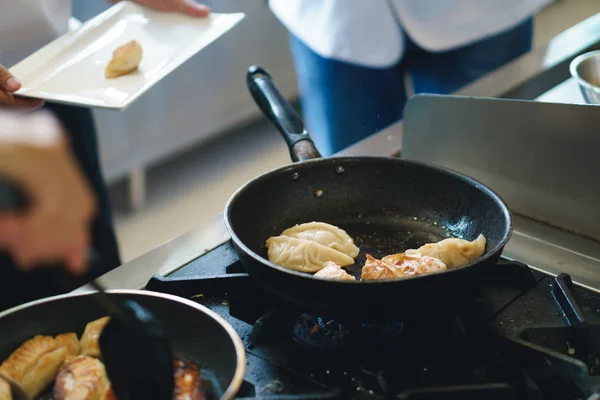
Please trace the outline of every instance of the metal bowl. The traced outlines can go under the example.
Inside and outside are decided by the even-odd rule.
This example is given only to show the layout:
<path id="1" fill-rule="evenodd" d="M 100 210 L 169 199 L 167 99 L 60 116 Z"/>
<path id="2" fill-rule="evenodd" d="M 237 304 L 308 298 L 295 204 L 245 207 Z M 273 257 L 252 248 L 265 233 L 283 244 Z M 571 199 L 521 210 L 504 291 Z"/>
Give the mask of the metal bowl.
<path id="1" fill-rule="evenodd" d="M 570 65 L 570 73 L 577 81 L 584 98 L 588 104 L 600 104 L 600 51 L 592 51 L 579 56 L 572 61 Z"/>

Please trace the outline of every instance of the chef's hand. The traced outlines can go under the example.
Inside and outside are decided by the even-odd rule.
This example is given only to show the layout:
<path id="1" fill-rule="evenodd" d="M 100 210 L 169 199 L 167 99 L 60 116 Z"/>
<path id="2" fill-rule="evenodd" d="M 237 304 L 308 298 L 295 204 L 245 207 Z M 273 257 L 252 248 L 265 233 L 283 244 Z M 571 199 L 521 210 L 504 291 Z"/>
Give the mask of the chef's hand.
<path id="1" fill-rule="evenodd" d="M 25 115 L 5 112 L 0 114 L 0 176 L 13 183 L 23 191 L 30 201 L 28 209 L 21 212 L 0 212 L 0 249 L 9 253 L 20 268 L 27 269 L 41 265 L 62 264 L 73 273 L 81 273 L 85 270 L 86 252 L 89 242 L 90 223 L 95 213 L 95 201 L 64 136 L 61 126 L 53 116 L 45 112 L 37 112 Z"/>
<path id="2" fill-rule="evenodd" d="M 199 3 L 194 0 L 134 0 L 135 2 L 159 11 L 170 12 L 179 12 L 196 17 L 205 17 L 210 14 L 211 10 L 208 6 Z M 120 0 L 111 0 L 116 3 Z"/>
<path id="3" fill-rule="evenodd" d="M 21 83 L 4 67 L 0 64 L 0 108 L 12 108 L 28 110 L 36 109 L 44 105 L 43 100 L 19 97 L 11 94 L 21 88 Z"/>

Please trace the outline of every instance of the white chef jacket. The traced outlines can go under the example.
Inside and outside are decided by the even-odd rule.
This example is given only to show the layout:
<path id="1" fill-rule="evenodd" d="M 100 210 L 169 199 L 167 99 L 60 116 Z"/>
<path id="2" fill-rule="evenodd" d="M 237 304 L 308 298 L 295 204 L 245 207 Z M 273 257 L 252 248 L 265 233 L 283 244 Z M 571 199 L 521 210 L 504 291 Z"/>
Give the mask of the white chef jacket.
<path id="1" fill-rule="evenodd" d="M 37 50 L 68 31 L 71 14 L 71 0 L 0 0 L 0 63 L 7 67 L 12 66 Z"/>
<path id="2" fill-rule="evenodd" d="M 270 0 L 270 8 L 292 34 L 301 40 L 322 57 L 372 67 L 386 67 L 397 63 L 403 55 L 404 48 L 403 30 L 421 47 L 432 52 L 448 50 L 466 45 L 509 29 L 523 21 L 554 0 Z"/>

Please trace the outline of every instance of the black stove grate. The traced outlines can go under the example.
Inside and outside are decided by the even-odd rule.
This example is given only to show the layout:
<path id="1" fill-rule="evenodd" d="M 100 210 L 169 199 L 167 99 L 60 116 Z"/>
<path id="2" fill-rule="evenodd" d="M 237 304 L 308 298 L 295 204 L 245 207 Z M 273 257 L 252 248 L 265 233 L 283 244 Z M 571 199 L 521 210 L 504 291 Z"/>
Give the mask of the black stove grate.
<path id="1" fill-rule="evenodd" d="M 237 398 L 306 399 L 360 398 L 425 400 L 481 399 L 598 400 L 600 367 L 600 295 L 572 285 L 567 274 L 554 278 L 532 271 L 525 264 L 504 260 L 484 272 L 474 296 L 467 301 L 437 314 L 406 318 L 386 324 L 342 324 L 322 316 L 314 316 L 270 296 L 244 272 L 230 243 L 226 243 L 167 277 L 153 277 L 146 289 L 188 297 L 211 308 L 230 322 L 245 342 L 248 355 L 246 381 Z"/>

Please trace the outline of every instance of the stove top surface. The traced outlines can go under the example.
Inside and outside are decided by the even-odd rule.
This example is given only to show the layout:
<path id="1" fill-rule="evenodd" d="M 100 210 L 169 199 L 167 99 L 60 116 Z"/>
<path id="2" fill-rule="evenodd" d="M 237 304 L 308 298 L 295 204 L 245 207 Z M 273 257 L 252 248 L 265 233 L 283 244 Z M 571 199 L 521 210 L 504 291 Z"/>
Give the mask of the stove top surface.
<path id="1" fill-rule="evenodd" d="M 474 298 L 462 303 L 452 302 L 452 310 L 382 323 L 355 323 L 345 325 L 321 316 L 310 315 L 267 294 L 245 273 L 229 242 L 193 261 L 168 277 L 153 277 L 146 288 L 191 298 L 215 311 L 231 324 L 245 343 L 247 354 L 245 383 L 236 398 L 305 399 L 370 398 L 381 399 L 430 400 L 479 399 L 600 400 L 600 346 L 600 294 L 573 286 L 568 275 L 553 277 L 534 272 L 522 264 L 503 260 L 494 268 L 486 271 Z"/>

